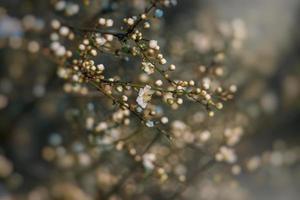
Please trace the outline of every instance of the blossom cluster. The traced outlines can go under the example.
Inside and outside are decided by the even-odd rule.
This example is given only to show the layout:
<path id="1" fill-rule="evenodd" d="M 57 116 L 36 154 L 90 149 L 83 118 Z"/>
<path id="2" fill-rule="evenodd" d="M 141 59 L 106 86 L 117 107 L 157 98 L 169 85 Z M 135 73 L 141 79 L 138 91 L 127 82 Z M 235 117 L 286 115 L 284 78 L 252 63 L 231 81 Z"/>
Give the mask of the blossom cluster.
<path id="1" fill-rule="evenodd" d="M 49 173 L 51 180 L 47 186 L 37 186 L 26 196 L 30 199 L 154 199 L 157 193 L 164 199 L 180 196 L 196 177 L 205 174 L 216 165 L 224 167 L 215 174 L 214 178 L 216 182 L 230 174 L 237 175 L 245 171 L 253 172 L 264 164 L 279 166 L 297 161 L 296 150 L 267 152 L 263 155 L 245 159 L 239 155 L 238 146 L 245 134 L 249 118 L 244 112 L 236 109 L 232 103 L 238 91 L 237 79 L 230 62 L 231 56 L 239 52 L 247 35 L 243 20 L 234 20 L 229 23 L 222 23 L 216 26 L 213 34 L 201 30 L 195 25 L 193 29 L 181 31 L 178 35 L 164 27 L 164 16 L 168 17 L 168 11 L 178 4 L 177 0 L 130 1 L 101 1 L 99 11 L 92 13 L 94 1 L 84 0 L 80 2 L 56 0 L 50 2 L 52 11 L 50 19 L 42 19 L 28 14 L 19 21 L 0 10 L 0 27 L 8 21 L 17 25 L 1 30 L 1 46 L 7 46 L 19 51 L 24 51 L 30 55 L 29 59 L 40 59 L 46 57 L 53 65 L 47 67 L 55 70 L 55 81 L 49 81 L 60 85 L 55 97 L 47 96 L 47 86 L 44 75 L 38 78 L 41 83 L 34 86 L 33 93 L 36 98 L 52 98 L 52 105 L 39 108 L 55 115 L 54 106 L 58 109 L 56 116 L 65 127 L 47 134 L 46 145 L 41 147 L 41 158 L 55 169 Z M 18 170 L 9 159 L 0 153 L 0 178 L 21 184 L 22 180 L 14 170 Z M 212 186 L 211 181 L 204 180 L 201 189 L 206 197 L 218 193 Z M 0 109 L 4 109 L 9 103 L 9 97 L 0 94 Z M 68 102 L 55 101 L 57 96 L 68 99 Z M 13 75 L 18 78 L 19 71 Z M 41 40 L 46 35 L 48 40 Z M 225 172 L 220 176 L 219 171 Z"/>

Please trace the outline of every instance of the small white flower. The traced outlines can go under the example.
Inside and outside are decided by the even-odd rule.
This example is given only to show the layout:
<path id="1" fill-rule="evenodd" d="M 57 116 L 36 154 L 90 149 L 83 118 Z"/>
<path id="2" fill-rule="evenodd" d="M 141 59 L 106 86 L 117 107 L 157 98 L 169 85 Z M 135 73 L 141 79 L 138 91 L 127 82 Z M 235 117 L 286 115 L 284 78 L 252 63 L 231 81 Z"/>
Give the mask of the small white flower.
<path id="1" fill-rule="evenodd" d="M 154 69 L 155 69 L 153 64 L 149 62 L 142 62 L 142 67 L 143 71 L 149 75 L 154 73 Z"/>
<path id="2" fill-rule="evenodd" d="M 108 27 L 112 27 L 114 23 L 115 22 L 111 19 L 107 19 L 106 22 L 106 26 Z"/>
<path id="3" fill-rule="evenodd" d="M 154 122 L 150 120 L 149 120 L 147 121 L 146 122 L 146 126 L 149 127 L 154 127 Z"/>
<path id="4" fill-rule="evenodd" d="M 169 121 L 170 120 L 166 117 L 162 117 L 161 120 L 162 125 L 163 124 L 167 124 Z"/>
<path id="5" fill-rule="evenodd" d="M 106 21 L 106 19 L 104 18 L 100 18 L 98 21 L 99 24 L 101 25 L 105 25 Z"/>
<path id="6" fill-rule="evenodd" d="M 61 24 L 58 20 L 55 19 L 51 21 L 51 24 L 52 28 L 56 30 L 60 28 Z"/>
<path id="7" fill-rule="evenodd" d="M 128 18 L 127 20 L 127 24 L 131 26 L 134 25 L 135 21 L 133 18 Z"/>
<path id="8" fill-rule="evenodd" d="M 156 155 L 152 153 L 146 153 L 143 157 L 143 164 L 145 168 L 149 170 L 153 170 L 155 166 L 154 167 L 154 162 L 156 159 Z"/>
<path id="9" fill-rule="evenodd" d="M 139 92 L 138 96 L 136 100 L 136 101 L 140 107 L 144 108 L 145 109 L 147 105 L 147 104 L 151 99 L 152 95 L 154 92 L 155 91 L 151 90 L 151 86 L 147 85 L 145 87 L 140 89 Z"/>
<path id="10" fill-rule="evenodd" d="M 96 37 L 96 39 L 95 40 L 98 45 L 103 46 L 105 44 L 107 40 L 103 37 Z"/>
<path id="11" fill-rule="evenodd" d="M 153 49 L 156 49 L 158 45 L 158 42 L 155 40 L 150 40 L 149 43 L 149 47 Z"/>
<path id="12" fill-rule="evenodd" d="M 66 51 L 66 50 L 64 46 L 59 46 L 57 50 L 56 49 L 55 54 L 59 57 L 61 57 L 65 55 Z"/>
<path id="13" fill-rule="evenodd" d="M 67 36 L 70 32 L 69 28 L 65 26 L 62 26 L 59 30 L 60 35 L 65 36 Z"/>

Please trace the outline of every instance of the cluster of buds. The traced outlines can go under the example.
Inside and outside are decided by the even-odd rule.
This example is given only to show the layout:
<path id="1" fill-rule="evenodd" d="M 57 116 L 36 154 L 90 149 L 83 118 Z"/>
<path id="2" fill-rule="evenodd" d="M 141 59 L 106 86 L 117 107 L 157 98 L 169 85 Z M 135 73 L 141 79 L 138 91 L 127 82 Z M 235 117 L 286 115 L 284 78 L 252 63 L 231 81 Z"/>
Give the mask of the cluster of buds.
<path id="1" fill-rule="evenodd" d="M 214 136 L 209 129 L 194 131 L 191 124 L 168 114 L 174 110 L 182 108 L 190 102 L 200 106 L 207 121 L 214 116 L 216 111 L 223 109 L 225 102 L 232 99 L 237 90 L 235 85 L 224 87 L 218 79 L 224 75 L 223 65 L 225 58 L 225 53 L 216 53 L 213 59 L 214 67 L 198 63 L 192 78 L 180 78 L 180 70 L 184 70 L 179 61 L 172 63 L 171 56 L 167 56 L 160 40 L 148 38 L 148 30 L 164 16 L 163 7 L 175 5 L 177 1 L 165 0 L 163 1 L 154 1 L 141 14 L 123 18 L 123 25 L 118 29 L 113 18 L 100 17 L 93 26 L 96 28 L 87 28 L 75 27 L 56 20 L 52 21 L 53 32 L 51 36 L 53 42 L 50 46 L 59 62 L 58 75 L 67 81 L 64 87 L 65 91 L 79 94 L 87 97 L 102 96 L 101 102 L 107 105 L 107 100 L 114 103 L 100 109 L 106 116 L 98 115 L 94 105 L 86 114 L 83 125 L 88 133 L 88 144 L 75 142 L 74 147 L 68 148 L 67 153 L 54 156 L 58 152 L 57 147 L 46 147 L 44 153 L 45 159 L 56 162 L 58 166 L 65 168 L 75 168 L 77 164 L 87 168 L 98 162 L 100 155 L 109 153 L 106 149 L 110 149 L 110 154 L 114 155 L 123 152 L 131 160 L 147 172 L 157 176 L 160 182 L 166 182 L 174 177 L 181 182 L 187 181 L 187 170 L 183 162 L 189 162 L 183 149 L 189 146 L 200 152 L 202 147 L 213 143 Z M 220 144 L 217 152 L 208 152 L 212 160 L 224 161 L 233 165 L 235 174 L 240 170 L 235 165 L 237 158 L 234 149 Z M 225 135 L 228 140 L 227 146 L 231 146 L 238 142 L 241 135 L 235 132 L 226 131 Z M 177 151 L 173 152 L 158 142 L 163 138 L 172 144 Z M 136 135 L 145 132 L 157 132 L 152 139 L 150 134 L 143 139 L 134 139 Z M 114 62 L 107 63 L 112 58 L 117 58 L 121 64 Z M 80 157 L 71 156 L 73 151 L 80 152 Z M 130 72 L 134 68 L 134 75 Z M 169 162 L 162 162 L 165 158 Z"/>

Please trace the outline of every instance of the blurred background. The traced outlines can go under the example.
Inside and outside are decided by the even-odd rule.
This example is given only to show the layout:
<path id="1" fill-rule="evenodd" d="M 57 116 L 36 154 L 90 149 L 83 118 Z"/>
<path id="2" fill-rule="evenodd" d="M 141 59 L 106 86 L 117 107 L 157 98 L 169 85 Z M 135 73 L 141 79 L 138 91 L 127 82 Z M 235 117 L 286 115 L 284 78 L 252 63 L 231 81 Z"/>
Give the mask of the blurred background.
<path id="1" fill-rule="evenodd" d="M 300 175 L 300 164 L 299 159 L 284 166 L 284 159 L 299 156 L 300 140 L 300 32 L 299 26 L 300 12 L 300 1 L 294 0 L 178 0 L 178 5 L 166 11 L 163 31 L 159 33 L 160 37 L 176 35 L 180 39 L 189 34 L 189 29 L 211 34 L 213 27 L 228 23 L 242 24 L 245 30 L 242 47 L 230 55 L 234 57 L 228 66 L 230 74 L 228 79 L 238 85 L 238 94 L 234 102 L 235 108 L 247 116 L 247 122 L 245 138 L 238 144 L 237 151 L 242 158 L 258 155 L 270 157 L 272 165 L 264 166 L 252 173 L 243 173 L 235 178 L 238 183 L 213 185 L 208 179 L 204 184 L 200 176 L 184 194 L 184 199 L 279 199 L 293 200 L 299 199 Z M 11 188 L 17 187 L 16 193 L 26 192 L 38 184 L 47 183 L 53 167 L 41 158 L 41 148 L 47 144 L 50 135 L 57 132 L 66 133 L 76 131 L 76 127 L 69 125 L 78 121 L 69 117 L 73 107 L 83 101 L 80 97 L 76 98 L 63 93 L 61 80 L 57 78 L 55 65 L 47 56 L 31 54 L 18 49 L 20 41 L 19 37 L 38 40 L 42 46 L 46 41 L 43 30 L 47 30 L 47 20 L 52 17 L 49 13 L 49 2 L 36 0 L 1 0 L 0 7 L 0 153 L 11 160 L 15 171 L 9 180 L 0 179 L 0 198 L 9 192 L 4 185 L 9 184 Z M 0 175 L 11 173 L 12 167 L 4 161 L 4 157 L 0 157 Z M 29 13 L 36 16 L 34 26 L 30 28 L 33 18 L 23 16 Z M 209 44 L 202 38 L 197 38 L 204 46 Z M 202 196 L 204 190 L 208 190 L 211 196 Z M 211 190 L 212 184 L 220 193 Z M 227 191 L 229 187 L 234 188 L 234 193 Z M 170 41 L 166 40 L 166 46 L 172 45 Z M 27 30 L 20 23 L 28 24 Z M 138 0 L 129 2 L 138 4 Z M 30 34 L 25 31 L 32 30 Z"/>
<path id="2" fill-rule="evenodd" d="M 213 19 L 218 22 L 232 20 L 238 18 L 244 21 L 247 31 L 247 38 L 245 41 L 244 47 L 239 54 L 241 63 L 236 68 L 246 73 L 241 76 L 242 89 L 238 102 L 240 102 L 240 109 L 246 111 L 252 119 L 250 123 L 251 131 L 251 135 L 249 139 L 245 139 L 239 147 L 244 152 L 259 152 L 273 148 L 281 148 L 282 146 L 299 147 L 300 142 L 299 138 L 300 104 L 299 96 L 300 92 L 299 76 L 300 71 L 299 48 L 300 30 L 297 24 L 299 19 L 300 5 L 299 1 L 295 0 L 264 0 L 260 1 L 234 0 L 225 1 L 214 0 L 210 1 L 198 1 L 200 10 L 196 15 L 211 15 Z M 271 168 L 262 169 L 257 175 L 245 174 L 240 177 L 242 185 L 247 191 L 251 199 L 297 199 L 299 195 L 299 163 L 290 167 L 277 169 Z M 193 4 L 194 0 L 189 2 Z"/>

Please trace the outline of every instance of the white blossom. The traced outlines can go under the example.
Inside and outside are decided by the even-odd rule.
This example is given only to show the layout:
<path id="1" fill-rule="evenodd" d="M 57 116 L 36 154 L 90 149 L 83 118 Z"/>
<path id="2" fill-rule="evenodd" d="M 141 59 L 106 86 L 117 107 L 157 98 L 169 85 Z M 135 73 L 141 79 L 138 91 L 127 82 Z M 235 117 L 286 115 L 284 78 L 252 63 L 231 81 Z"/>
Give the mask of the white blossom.
<path id="1" fill-rule="evenodd" d="M 147 105 L 147 103 L 151 100 L 152 94 L 155 92 L 151 90 L 151 86 L 147 85 L 145 87 L 140 89 L 139 92 L 138 96 L 136 100 L 136 101 L 140 107 L 144 108 L 145 109 Z"/>
<path id="2" fill-rule="evenodd" d="M 151 153 L 146 153 L 143 157 L 143 164 L 145 168 L 149 170 L 153 170 L 154 168 L 155 167 L 153 162 L 157 159 L 156 158 L 155 154 Z"/>
<path id="3" fill-rule="evenodd" d="M 143 71 L 149 75 L 154 73 L 155 70 L 153 69 L 155 69 L 153 64 L 149 62 L 142 62 L 142 67 Z"/>
<path id="4" fill-rule="evenodd" d="M 155 49 L 157 48 L 158 44 L 159 43 L 155 40 L 150 40 L 149 45 L 150 48 Z"/>

